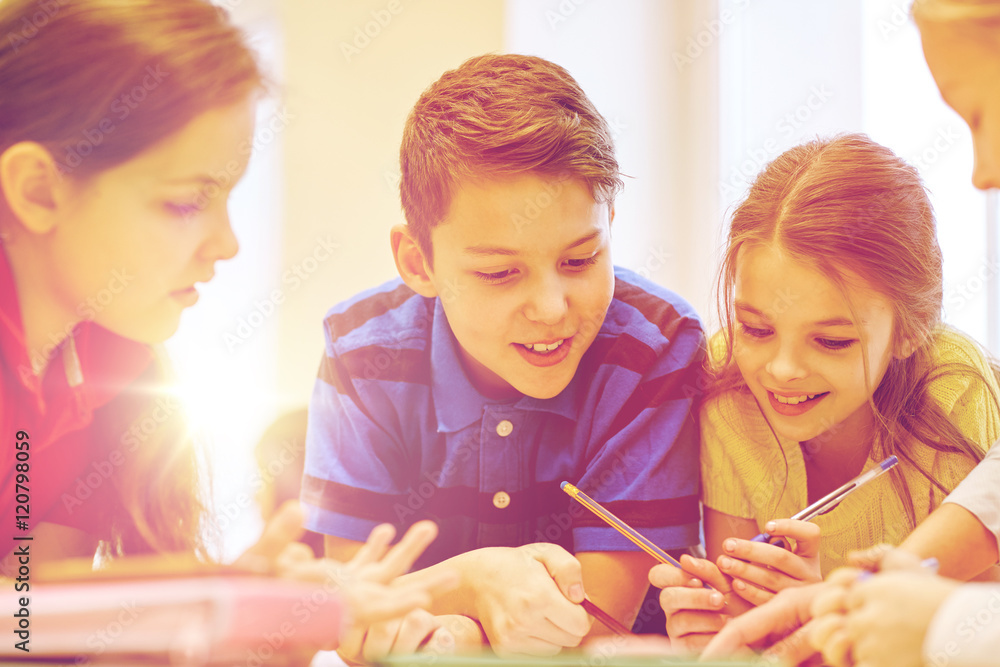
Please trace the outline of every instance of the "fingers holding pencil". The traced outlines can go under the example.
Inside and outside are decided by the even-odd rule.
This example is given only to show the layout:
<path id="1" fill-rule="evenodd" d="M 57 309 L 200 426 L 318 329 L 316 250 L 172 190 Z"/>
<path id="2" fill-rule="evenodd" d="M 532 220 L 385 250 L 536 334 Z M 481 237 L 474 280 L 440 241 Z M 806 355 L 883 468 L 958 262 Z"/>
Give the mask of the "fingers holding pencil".
<path id="1" fill-rule="evenodd" d="M 703 588 L 703 579 L 711 580 L 723 590 L 728 592 L 728 583 L 711 561 L 682 556 L 683 570 L 664 564 L 658 565 L 651 569 L 649 576 L 650 584 L 662 589 L 658 600 L 665 614 L 667 634 L 676 642 L 677 647 L 690 652 L 698 652 L 725 625 L 727 616 L 723 593 L 718 590 Z M 715 575 L 710 574 L 708 570 L 715 570 Z"/>
<path id="2" fill-rule="evenodd" d="M 560 486 L 562 490 L 608 524 L 661 563 L 671 565 L 679 569 L 684 569 L 680 562 L 671 556 L 647 538 L 591 498 L 569 482 L 563 481 Z M 714 590 L 706 581 L 702 585 L 706 588 Z M 724 604 L 727 602 L 724 595 Z"/>

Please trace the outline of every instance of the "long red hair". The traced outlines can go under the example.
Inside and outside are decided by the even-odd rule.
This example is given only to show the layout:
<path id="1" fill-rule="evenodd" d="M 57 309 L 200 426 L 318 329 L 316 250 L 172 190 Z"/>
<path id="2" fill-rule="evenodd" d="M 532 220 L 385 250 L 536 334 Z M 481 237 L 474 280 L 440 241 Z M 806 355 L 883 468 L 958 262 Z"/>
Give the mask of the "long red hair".
<path id="1" fill-rule="evenodd" d="M 226 11 L 204 0 L 5 0 L 0 5 L 0 154 L 18 142 L 33 141 L 45 147 L 68 177 L 81 180 L 131 159 L 178 131 L 201 113 L 245 100 L 265 87 L 265 78 L 242 33 L 229 20 Z M 179 412 L 147 438 L 114 476 L 122 510 L 109 517 L 103 542 L 106 553 L 190 550 L 204 552 L 202 539 L 206 513 L 196 453 Z M 168 373 L 161 363 L 144 378 L 144 384 L 127 389 L 115 402 L 123 414 L 141 421 L 153 407 Z M 122 423 L 109 423 L 107 432 L 116 435 L 129 431 L 129 419 Z M 95 413 L 95 422 L 120 417 L 111 409 Z M 11 214 L 0 189 L 0 216 Z"/>

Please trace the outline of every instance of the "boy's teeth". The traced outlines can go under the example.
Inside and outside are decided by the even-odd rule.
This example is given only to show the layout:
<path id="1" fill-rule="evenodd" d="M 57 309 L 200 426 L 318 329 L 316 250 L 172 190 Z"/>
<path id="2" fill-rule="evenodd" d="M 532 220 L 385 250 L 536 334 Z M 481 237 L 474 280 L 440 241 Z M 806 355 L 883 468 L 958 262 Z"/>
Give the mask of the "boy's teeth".
<path id="1" fill-rule="evenodd" d="M 533 344 L 522 344 L 528 349 L 537 352 L 546 352 L 554 350 L 563 344 L 564 340 L 560 340 L 550 344 L 537 343 Z"/>
<path id="2" fill-rule="evenodd" d="M 816 395 L 816 394 L 793 397 L 786 397 L 774 394 L 776 400 L 780 403 L 792 405 L 796 405 L 807 400 L 813 399 Z"/>

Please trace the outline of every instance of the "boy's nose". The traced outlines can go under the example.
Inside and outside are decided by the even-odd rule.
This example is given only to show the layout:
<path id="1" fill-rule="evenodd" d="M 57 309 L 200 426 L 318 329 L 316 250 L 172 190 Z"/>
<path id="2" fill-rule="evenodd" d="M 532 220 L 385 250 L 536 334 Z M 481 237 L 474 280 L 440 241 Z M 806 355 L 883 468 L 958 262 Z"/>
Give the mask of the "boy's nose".
<path id="1" fill-rule="evenodd" d="M 548 325 L 555 325 L 562 321 L 568 309 L 568 298 L 559 280 L 548 280 L 535 286 L 535 290 L 529 299 L 525 309 L 525 316 L 533 321 Z"/>

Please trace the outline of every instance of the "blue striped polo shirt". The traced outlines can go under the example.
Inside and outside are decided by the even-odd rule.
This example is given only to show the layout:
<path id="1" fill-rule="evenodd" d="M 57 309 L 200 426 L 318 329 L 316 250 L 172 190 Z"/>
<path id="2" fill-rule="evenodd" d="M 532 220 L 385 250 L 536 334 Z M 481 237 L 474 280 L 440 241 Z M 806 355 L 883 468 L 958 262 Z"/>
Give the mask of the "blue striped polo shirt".
<path id="1" fill-rule="evenodd" d="M 552 541 L 572 552 L 636 550 L 635 546 L 560 491 L 559 483 L 567 479 L 666 550 L 699 543 L 699 485 L 698 434 L 692 404 L 699 392 L 705 347 L 701 322 L 689 304 L 677 295 L 624 269 L 615 269 L 615 292 L 602 326 L 569 385 L 554 398 L 538 399 L 526 396 L 505 403 L 487 399 L 476 390 L 464 372 L 455 340 L 439 300 L 420 296 L 396 279 L 332 308 L 325 320 L 325 352 L 311 400 L 302 495 L 307 529 L 362 542 L 374 526 L 385 521 L 402 530 L 419 519 L 432 519 L 440 525 L 439 537 L 417 565 L 422 567 L 477 548 Z"/>

